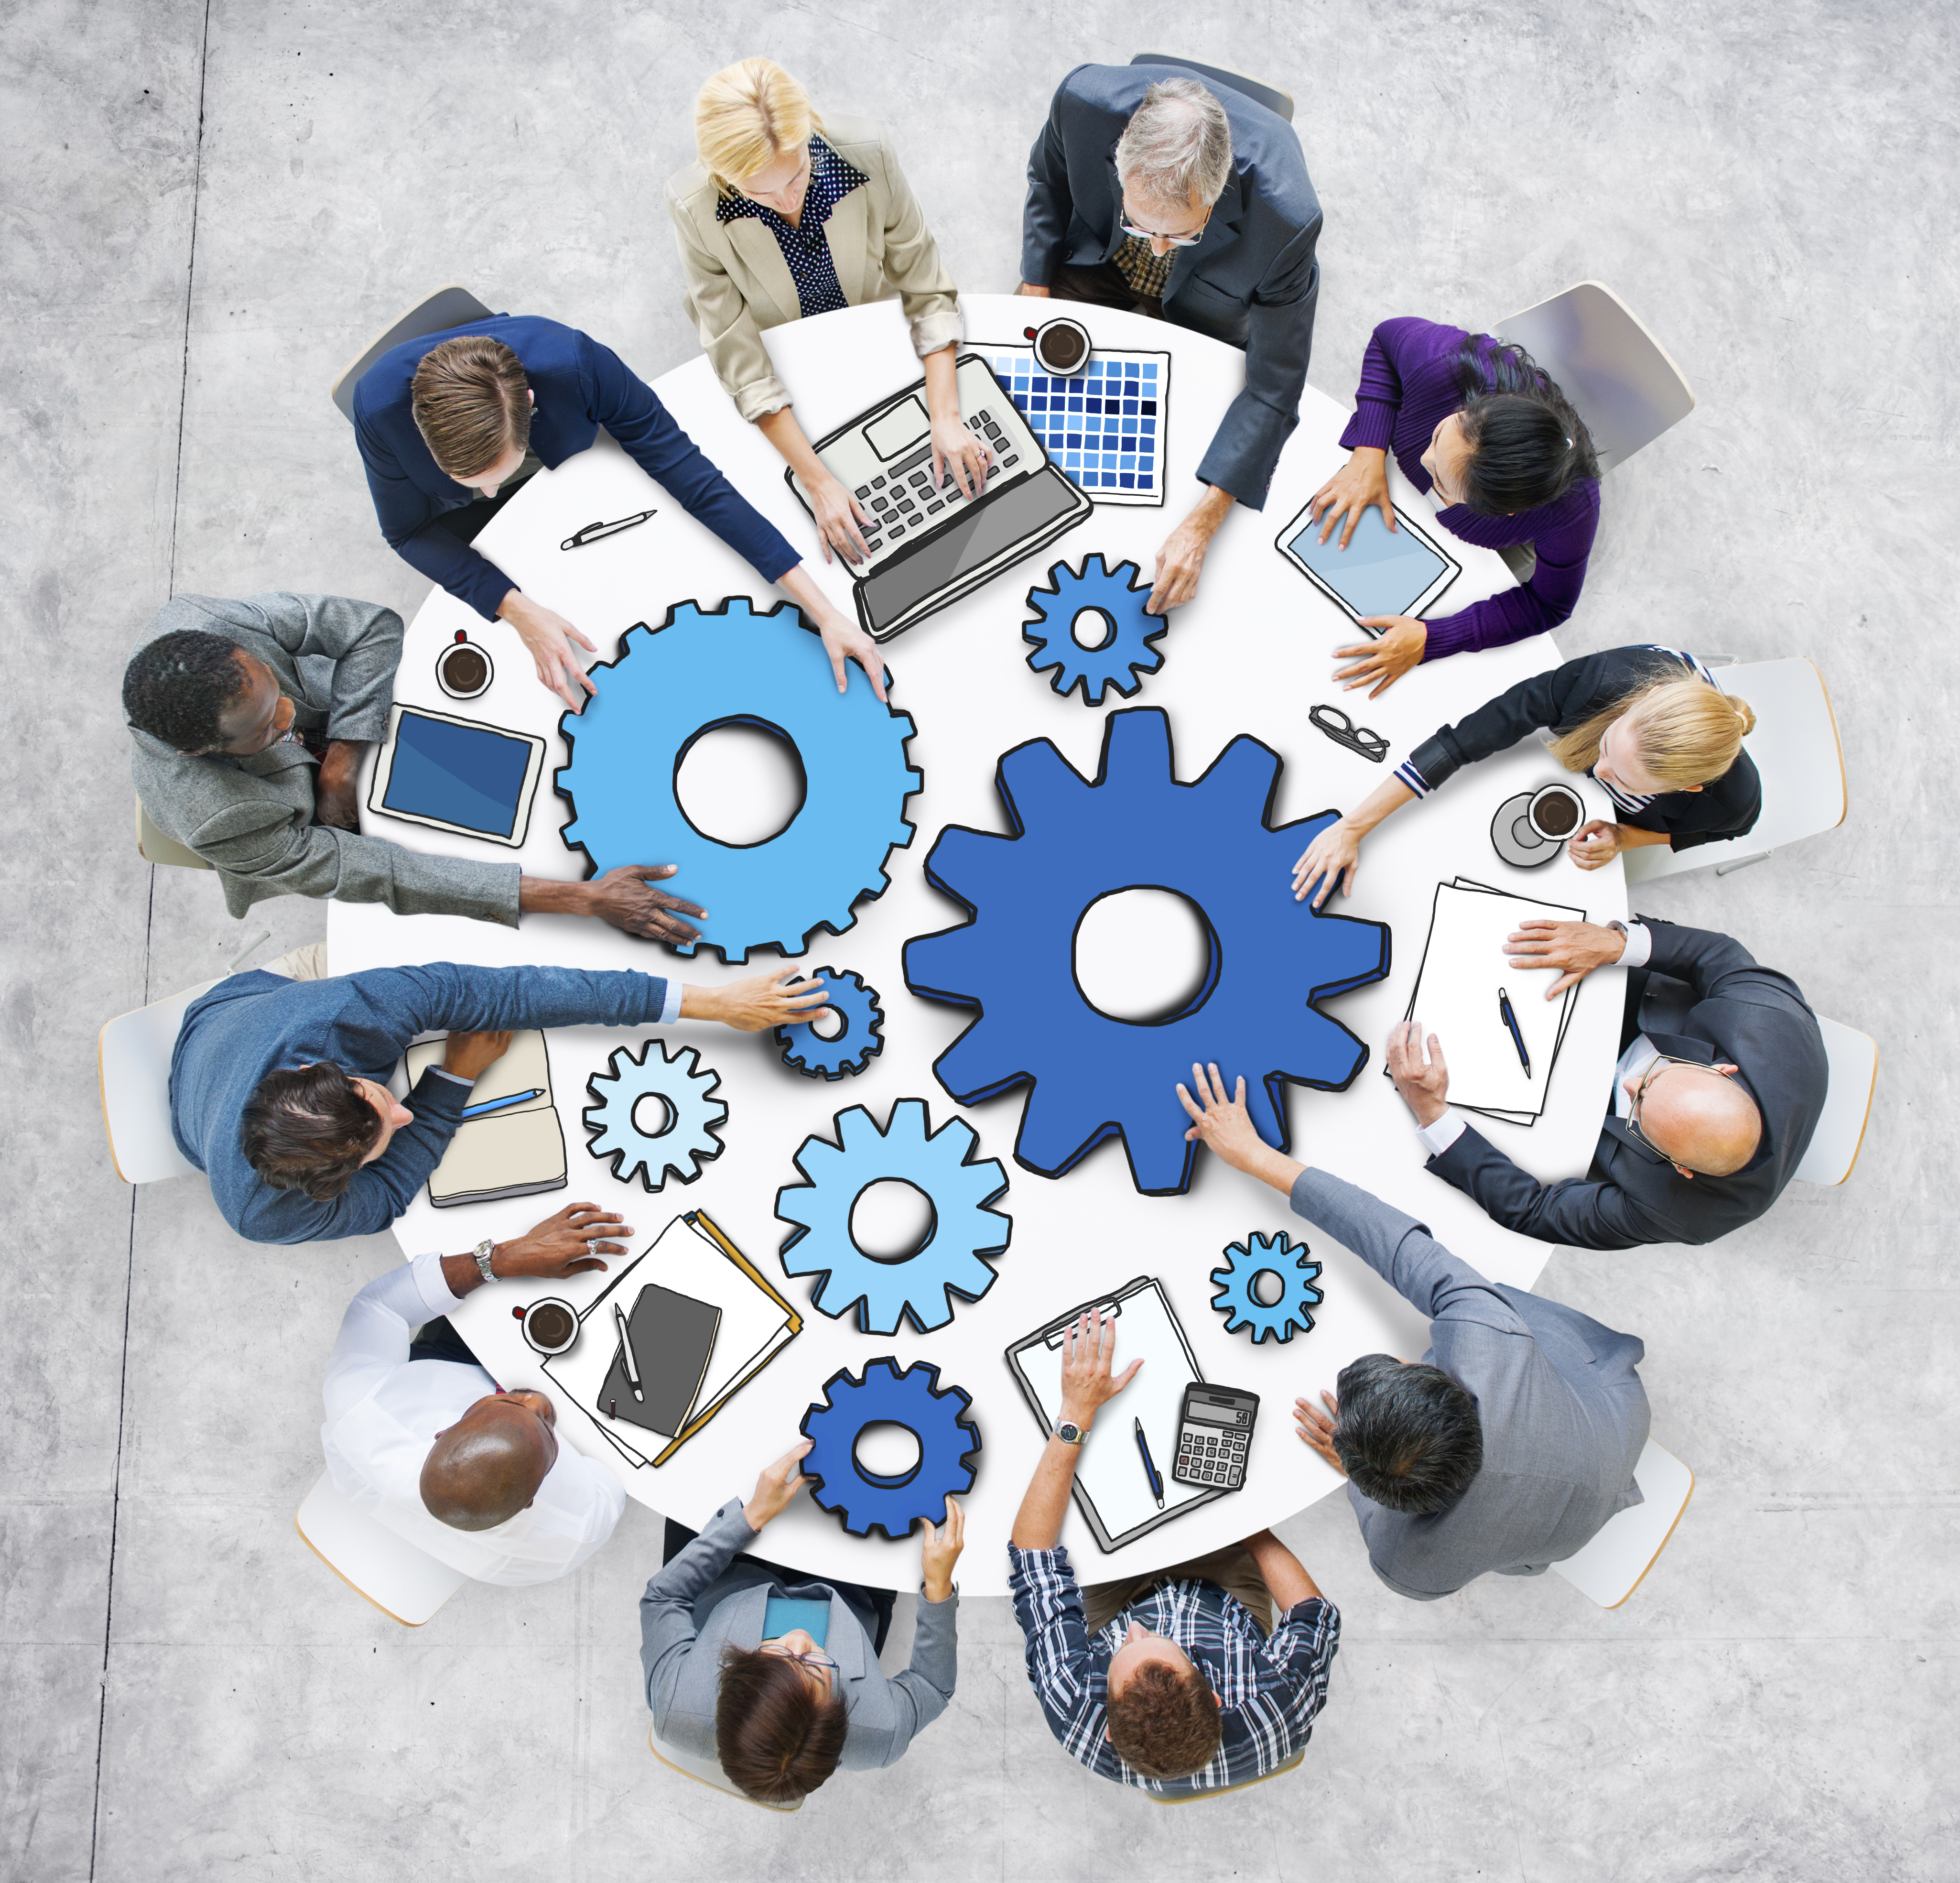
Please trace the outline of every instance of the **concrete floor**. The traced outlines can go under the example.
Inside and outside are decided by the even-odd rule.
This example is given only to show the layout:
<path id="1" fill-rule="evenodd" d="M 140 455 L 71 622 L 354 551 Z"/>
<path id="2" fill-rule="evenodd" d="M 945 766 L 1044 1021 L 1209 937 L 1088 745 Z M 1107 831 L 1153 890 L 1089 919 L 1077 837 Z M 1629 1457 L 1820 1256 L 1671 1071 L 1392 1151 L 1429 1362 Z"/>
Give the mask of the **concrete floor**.
<path id="1" fill-rule="evenodd" d="M 1950 1723 L 1957 1691 L 1954 1060 L 1937 1043 L 1954 997 L 1954 847 L 1930 759 L 1955 702 L 1952 307 L 1957 304 L 1954 10 L 1936 5 L 1382 5 L 990 7 L 963 30 L 949 10 L 461 0 L 437 10 L 363 0 L 18 0 L 0 36 L 5 179 L 0 305 L 7 474 L 5 803 L 8 1312 L 0 1318 L 0 1870 L 9 1878 L 851 1877 L 1948 1878 L 1960 1872 Z M 1700 1489 L 1660 1567 L 1625 1610 L 1601 1613 L 1562 1582 L 1490 1579 L 1436 1605 L 1401 1602 L 1373 1581 L 1344 1503 L 1327 1499 L 1287 1533 L 1345 1615 L 1332 1697 L 1302 1773 L 1230 1804 L 1166 1811 L 1087 1777 L 1050 1742 L 1004 1603 L 968 1604 L 956 1702 L 899 1767 L 835 1783 L 797 1819 L 775 1818 L 661 1774 L 647 1755 L 634 1604 L 659 1538 L 639 1507 L 580 1576 L 534 1592 L 466 1590 L 422 1633 L 406 1633 L 332 1582 L 293 1537 L 291 1514 L 317 1472 L 318 1364 L 345 1298 L 397 1257 L 388 1238 L 288 1251 L 238 1242 L 194 1181 L 126 1190 L 104 1154 L 92 1044 L 104 1018 L 216 972 L 262 926 L 272 952 L 323 932 L 317 906 L 230 922 L 210 879 L 137 859 L 117 683 L 154 608 L 173 590 L 336 589 L 413 609 L 424 587 L 380 542 L 330 378 L 414 295 L 444 280 L 590 328 L 651 377 L 692 354 L 659 184 L 688 155 L 692 89 L 728 59 L 766 49 L 831 105 L 886 118 L 962 283 L 1013 282 L 1023 153 L 1061 71 L 1142 46 L 1182 48 L 1287 84 L 1327 218 L 1314 383 L 1346 399 L 1372 322 L 1406 311 L 1484 323 L 1583 276 L 1610 282 L 1663 336 L 1701 395 L 1693 417 L 1609 480 L 1600 546 L 1567 652 L 1652 638 L 1752 658 L 1809 652 L 1828 675 L 1853 781 L 1846 826 L 1726 881 L 1692 878 L 1640 898 L 1655 913 L 1732 931 L 1882 1047 L 1881 1085 L 1859 1170 L 1841 1191 L 1796 1187 L 1769 1219 L 1711 1250 L 1554 1257 L 1545 1291 L 1647 1337 L 1656 1435 L 1696 1468 Z"/>

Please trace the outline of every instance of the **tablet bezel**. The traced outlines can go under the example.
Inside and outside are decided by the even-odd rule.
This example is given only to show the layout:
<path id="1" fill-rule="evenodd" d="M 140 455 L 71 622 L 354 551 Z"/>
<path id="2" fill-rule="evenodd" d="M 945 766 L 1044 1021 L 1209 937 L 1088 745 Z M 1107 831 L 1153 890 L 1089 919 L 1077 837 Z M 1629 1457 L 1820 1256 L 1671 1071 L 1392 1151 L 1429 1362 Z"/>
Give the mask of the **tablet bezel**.
<path id="1" fill-rule="evenodd" d="M 1357 613 L 1321 574 L 1297 554 L 1290 546 L 1291 540 L 1312 523 L 1312 502 L 1311 499 L 1278 534 L 1274 544 L 1285 560 L 1337 606 L 1351 622 L 1372 638 L 1380 638 L 1380 630 L 1365 626 Z M 1398 506 L 1395 514 L 1398 530 L 1407 530 L 1440 559 L 1444 567 L 1434 580 L 1402 612 L 1407 618 L 1418 618 L 1446 591 L 1462 572 L 1462 564 L 1427 530 L 1411 520 L 1405 510 Z"/>
<path id="2" fill-rule="evenodd" d="M 396 703 L 391 706 L 387 734 L 379 750 L 368 800 L 368 809 L 376 815 L 438 829 L 457 836 L 515 848 L 521 847 L 526 841 L 536 787 L 541 777 L 546 754 L 546 741 L 539 735 L 444 712 L 432 708 Z M 453 821 L 386 805 L 383 802 L 391 778 L 401 719 L 407 713 L 469 729 L 524 741 L 531 748 L 520 792 L 512 834 L 508 836 L 484 832 Z"/>

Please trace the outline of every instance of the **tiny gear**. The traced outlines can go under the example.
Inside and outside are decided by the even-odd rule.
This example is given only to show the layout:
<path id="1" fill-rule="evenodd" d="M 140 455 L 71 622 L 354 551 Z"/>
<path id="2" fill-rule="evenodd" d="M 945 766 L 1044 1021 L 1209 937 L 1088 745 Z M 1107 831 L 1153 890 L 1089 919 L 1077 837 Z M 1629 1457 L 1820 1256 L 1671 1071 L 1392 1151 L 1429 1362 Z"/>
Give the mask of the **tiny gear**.
<path id="1" fill-rule="evenodd" d="M 1065 698 L 1080 685 L 1085 704 L 1100 706 L 1107 685 L 1126 698 L 1138 692 L 1141 675 L 1156 671 L 1164 657 L 1153 644 L 1166 633 L 1171 623 L 1144 612 L 1151 585 L 1141 583 L 1138 564 L 1126 561 L 1110 571 L 1100 553 L 1087 556 L 1079 574 L 1061 562 L 1049 571 L 1048 585 L 1031 589 L 1026 599 L 1036 618 L 1023 625 L 1023 638 L 1036 648 L 1027 664 L 1037 674 L 1052 670 L 1052 688 Z M 1086 648 L 1075 639 L 1072 624 L 1084 609 L 1096 611 L 1109 623 L 1109 631 L 1099 645 Z"/>
<path id="2" fill-rule="evenodd" d="M 978 1136 L 964 1120 L 954 1117 L 931 1136 L 927 1101 L 909 1097 L 896 1101 L 883 1131 L 863 1106 L 853 1107 L 835 1114 L 836 1144 L 818 1135 L 807 1139 L 794 1159 L 805 1181 L 778 1190 L 776 1217 L 797 1225 L 781 1245 L 782 1267 L 791 1276 L 818 1275 L 813 1304 L 825 1314 L 839 1317 L 855 1305 L 861 1333 L 896 1334 L 902 1314 L 921 1333 L 944 1325 L 953 1317 L 952 1296 L 977 1302 L 998 1279 L 988 1260 L 1005 1251 L 1012 1219 L 988 1206 L 1005 1193 L 1008 1181 L 998 1160 L 975 1158 Z M 933 1216 L 924 1243 L 908 1257 L 886 1261 L 864 1255 L 851 1237 L 854 1206 L 867 1187 L 887 1179 L 902 1179 L 925 1194 Z"/>
<path id="3" fill-rule="evenodd" d="M 623 1183 L 636 1176 L 650 1193 L 663 1187 L 670 1174 L 687 1184 L 698 1177 L 702 1165 L 720 1155 L 724 1147 L 715 1127 L 726 1123 L 728 1107 L 714 1097 L 721 1075 L 711 1069 L 698 1069 L 698 1049 L 677 1046 L 670 1053 L 657 1037 L 649 1037 L 637 1056 L 625 1045 L 610 1054 L 608 1072 L 591 1075 L 587 1090 L 595 1103 L 581 1113 L 585 1127 L 595 1134 L 587 1147 L 595 1159 L 612 1159 L 613 1177 Z M 635 1123 L 634 1113 L 641 1098 L 656 1094 L 666 1104 L 667 1122 L 662 1131 L 650 1136 Z"/>
<path id="4" fill-rule="evenodd" d="M 829 1040 L 817 1034 L 811 1024 L 780 1025 L 773 1035 L 784 1063 L 809 1077 L 835 1081 L 862 1072 L 883 1047 L 883 1009 L 876 990 L 868 987 L 858 973 L 822 967 L 810 970 L 810 977 L 824 983 L 828 1006 L 843 1018 L 843 1031 Z"/>
<path id="5" fill-rule="evenodd" d="M 1227 1266 L 1213 1270 L 1211 1279 L 1217 1286 L 1211 1306 L 1227 1316 L 1226 1330 L 1230 1334 L 1250 1328 L 1255 1346 L 1271 1336 L 1283 1344 L 1313 1327 L 1312 1308 L 1322 1303 L 1322 1291 L 1315 1284 L 1322 1272 L 1322 1263 L 1309 1260 L 1308 1245 L 1293 1243 L 1284 1233 L 1268 1237 L 1255 1234 L 1224 1250 Z M 1283 1285 L 1280 1298 L 1270 1307 L 1259 1302 L 1253 1292 L 1253 1283 L 1261 1273 L 1274 1273 Z"/>
<path id="6" fill-rule="evenodd" d="M 810 1406 L 800 1429 L 813 1443 L 800 1468 L 813 1480 L 810 1496 L 817 1505 L 838 1516 L 848 1533 L 864 1537 L 874 1527 L 893 1541 L 908 1535 L 921 1519 L 943 1521 L 946 1496 L 963 1495 L 974 1483 L 981 1434 L 969 1416 L 972 1396 L 958 1387 L 940 1388 L 939 1368 L 921 1361 L 899 1372 L 895 1357 L 883 1356 L 868 1362 L 860 1377 L 842 1368 L 825 1384 L 826 1403 Z M 868 1425 L 895 1423 L 914 1435 L 921 1451 L 912 1470 L 892 1478 L 867 1472 L 854 1456 L 858 1441 Z"/>

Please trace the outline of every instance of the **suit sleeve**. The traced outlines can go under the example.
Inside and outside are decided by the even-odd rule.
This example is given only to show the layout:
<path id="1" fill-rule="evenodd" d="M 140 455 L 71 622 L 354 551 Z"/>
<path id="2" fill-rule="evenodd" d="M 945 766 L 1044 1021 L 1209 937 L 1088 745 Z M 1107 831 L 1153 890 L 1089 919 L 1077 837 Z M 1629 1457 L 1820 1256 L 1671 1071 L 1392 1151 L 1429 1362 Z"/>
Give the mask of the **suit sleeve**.
<path id="1" fill-rule="evenodd" d="M 494 620 L 505 596 L 518 586 L 485 557 L 438 524 L 438 510 L 406 475 L 394 452 L 356 407 L 355 430 L 371 492 L 384 539 L 410 566 L 487 620 Z"/>
<path id="2" fill-rule="evenodd" d="M 886 280 L 900 296 L 917 355 L 921 359 L 962 338 L 963 325 L 956 288 L 943 263 L 933 233 L 887 136 L 881 148 L 888 199 L 883 268 Z"/>
<path id="3" fill-rule="evenodd" d="M 1622 1249 L 1663 1241 L 1694 1240 L 1644 1211 L 1618 1185 L 1589 1179 L 1570 1179 L 1546 1184 L 1523 1170 L 1486 1140 L 1474 1126 L 1467 1126 L 1442 1155 L 1430 1158 L 1427 1168 L 1474 1199 L 1491 1219 L 1504 1226 L 1541 1240 L 1587 1249 Z"/>
<path id="4" fill-rule="evenodd" d="M 697 237 L 687 212 L 670 191 L 666 198 L 686 282 L 686 307 L 718 380 L 744 420 L 752 422 L 792 404 L 789 391 L 775 373 L 761 328 L 747 300 L 720 260 Z"/>
<path id="5" fill-rule="evenodd" d="M 687 1660 L 697 1639 L 693 1603 L 739 1553 L 756 1540 L 737 1499 L 732 1499 L 719 1510 L 708 1527 L 650 1580 L 641 1600 L 643 1685 L 657 1733 L 663 1728 Z"/>
<path id="6" fill-rule="evenodd" d="M 1535 731 L 1563 723 L 1584 677 L 1583 671 L 1596 657 L 1586 657 L 1531 676 L 1485 703 L 1455 725 L 1442 728 L 1418 746 L 1396 775 L 1422 795 L 1438 788 L 1461 768 L 1504 750 Z"/>
<path id="7" fill-rule="evenodd" d="M 954 1691 L 956 1673 L 957 1594 L 936 1603 L 921 1597 L 918 1606 L 917 1627 L 910 1665 L 887 1682 L 895 1715 L 890 1744 L 883 1764 L 889 1766 L 902 1757 L 913 1737 L 943 1713 Z"/>
<path id="8" fill-rule="evenodd" d="M 335 662 L 327 738 L 368 744 L 377 742 L 385 735 L 393 683 L 401 654 L 404 624 L 396 611 L 383 606 L 337 596 L 269 592 L 255 596 L 247 604 L 260 628 L 295 659 L 322 656 Z"/>
<path id="9" fill-rule="evenodd" d="M 1256 292 L 1249 311 L 1245 386 L 1228 409 L 1198 470 L 1198 480 L 1229 492 L 1238 502 L 1255 511 L 1262 508 L 1278 457 L 1296 425 L 1310 356 L 1319 278 L 1315 250 L 1322 222 L 1319 218 L 1286 244 Z"/>
<path id="10" fill-rule="evenodd" d="M 1028 191 L 1024 206 L 1021 279 L 1029 285 L 1049 286 L 1067 260 L 1066 237 L 1074 209 L 1065 148 L 1060 130 L 1059 116 L 1068 83 L 1065 78 L 1052 103 L 1050 112 L 1030 151 L 1027 169 Z"/>

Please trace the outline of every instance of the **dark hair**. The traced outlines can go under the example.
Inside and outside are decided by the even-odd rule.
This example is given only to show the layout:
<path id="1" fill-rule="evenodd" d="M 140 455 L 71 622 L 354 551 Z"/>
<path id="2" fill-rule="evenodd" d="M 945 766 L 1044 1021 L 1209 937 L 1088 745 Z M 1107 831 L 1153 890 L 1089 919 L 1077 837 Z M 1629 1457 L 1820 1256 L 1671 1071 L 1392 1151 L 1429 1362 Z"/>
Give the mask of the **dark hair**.
<path id="1" fill-rule="evenodd" d="M 220 636 L 196 629 L 180 629 L 165 634 L 138 650 L 126 667 L 122 692 L 126 717 L 132 725 L 183 751 L 201 751 L 221 743 L 221 716 L 246 690 L 248 679 L 235 644 Z"/>
<path id="2" fill-rule="evenodd" d="M 835 1770 L 848 1736 L 848 1705 L 840 1694 L 819 1700 L 798 1664 L 783 1656 L 731 1647 L 724 1649 L 715 1720 L 718 1756 L 724 1773 L 744 1794 L 767 1804 L 792 1806 L 825 1783 Z"/>
<path id="3" fill-rule="evenodd" d="M 1377 1504 L 1405 1514 L 1429 1515 L 1446 1509 L 1462 1497 L 1481 1467 L 1481 1426 L 1475 1400 L 1462 1385 L 1439 1368 L 1427 1364 L 1405 1364 L 1387 1355 L 1376 1354 L 1359 1357 L 1341 1371 L 1337 1385 L 1338 1410 L 1333 1437 L 1334 1447 L 1355 1489 Z"/>
<path id="4" fill-rule="evenodd" d="M 1485 336 L 1469 336 L 1455 358 L 1465 441 L 1472 452 L 1465 473 L 1464 503 L 1478 515 L 1500 515 L 1529 510 L 1554 502 L 1580 479 L 1597 479 L 1600 474 L 1588 429 L 1563 392 L 1522 348 Z"/>
<path id="5" fill-rule="evenodd" d="M 1222 1736 L 1221 1713 L 1206 1674 L 1194 1665 L 1181 1673 L 1160 1661 L 1147 1662 L 1130 1677 L 1120 1694 L 1110 1693 L 1106 1702 L 1107 1733 L 1110 1745 L 1129 1766 L 1147 1777 L 1163 1779 L 1182 1778 L 1201 1770 L 1214 1758 Z"/>
<path id="6" fill-rule="evenodd" d="M 250 1165 L 273 1188 L 299 1191 L 319 1202 L 331 1201 L 345 1192 L 381 1132 L 382 1119 L 342 1068 L 329 1061 L 304 1068 L 273 1071 L 263 1078 L 244 1107 L 240 1124 L 240 1145 Z"/>

